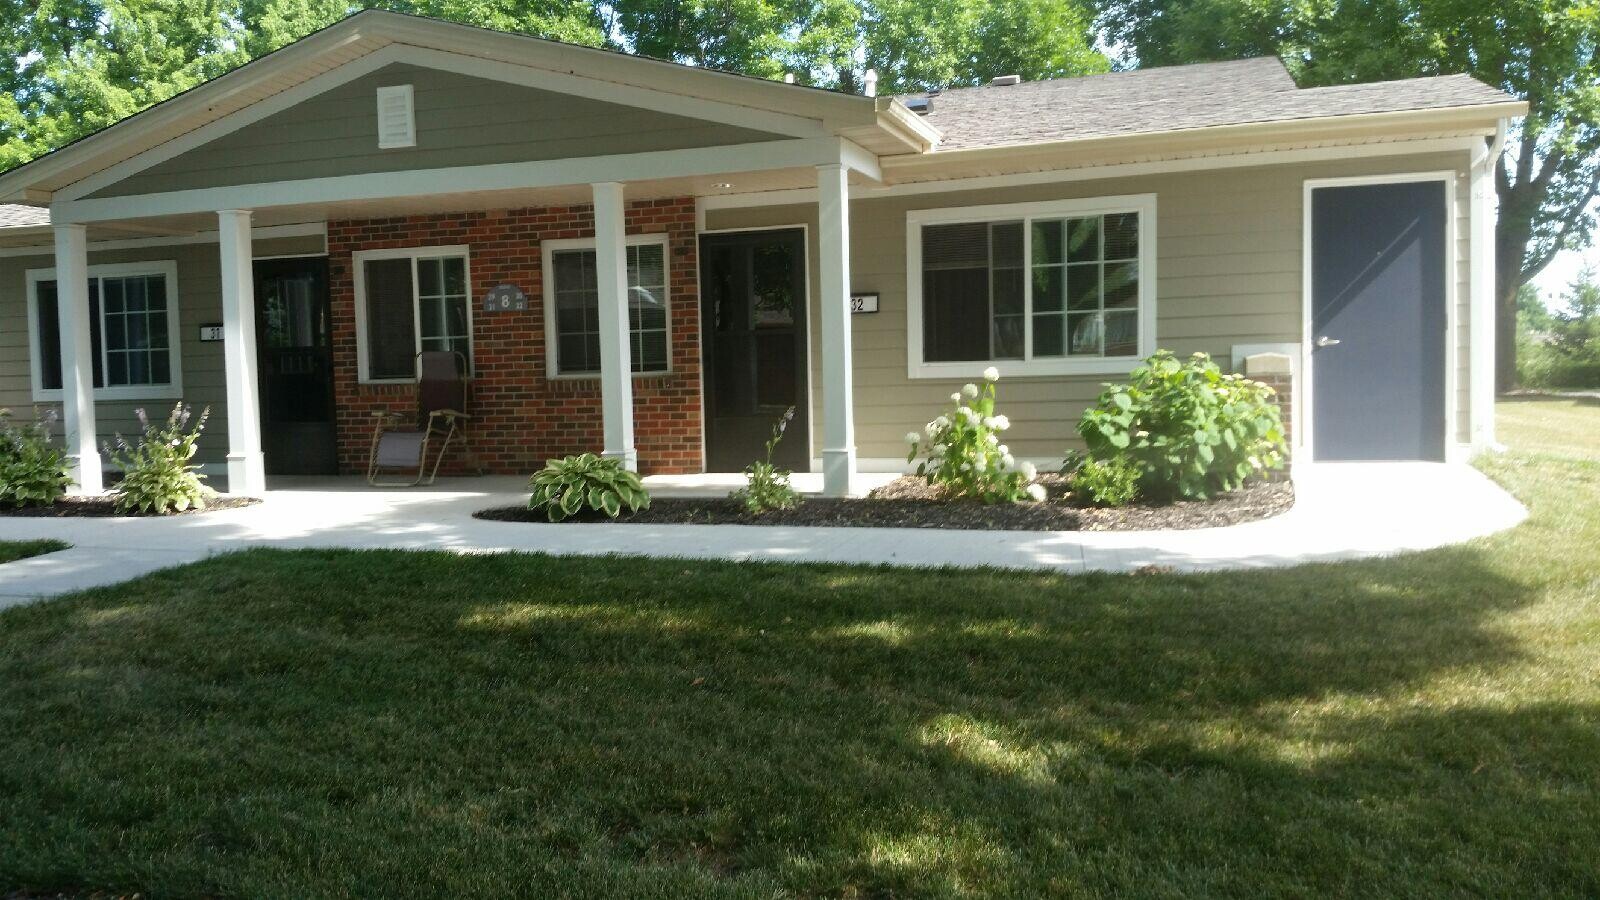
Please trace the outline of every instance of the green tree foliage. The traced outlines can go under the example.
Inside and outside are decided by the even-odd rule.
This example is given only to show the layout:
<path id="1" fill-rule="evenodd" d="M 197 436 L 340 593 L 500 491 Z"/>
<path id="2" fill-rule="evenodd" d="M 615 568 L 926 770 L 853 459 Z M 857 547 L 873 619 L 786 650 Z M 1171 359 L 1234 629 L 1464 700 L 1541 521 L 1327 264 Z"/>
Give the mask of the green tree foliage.
<path id="1" fill-rule="evenodd" d="M 1523 306 L 1529 298 L 1525 293 L 1519 300 L 1518 340 L 1519 344 L 1518 371 L 1520 382 L 1529 388 L 1577 388 L 1592 389 L 1600 387 L 1600 281 L 1593 270 L 1586 270 L 1573 280 L 1562 297 L 1561 307 L 1552 311 L 1546 308 L 1533 297 L 1533 303 Z"/>
<path id="2" fill-rule="evenodd" d="M 1562 249 L 1586 246 L 1595 227 L 1595 202 L 1600 193 L 1600 0 L 1244 0 L 1102 0 L 1101 20 L 1111 41 L 1131 52 L 1144 65 L 1225 59 L 1264 54 L 1280 54 L 1305 86 L 1466 72 L 1529 101 L 1531 112 L 1512 132 L 1496 174 L 1501 213 L 1497 238 L 1500 387 L 1513 382 L 1518 288 L 1541 272 Z"/>

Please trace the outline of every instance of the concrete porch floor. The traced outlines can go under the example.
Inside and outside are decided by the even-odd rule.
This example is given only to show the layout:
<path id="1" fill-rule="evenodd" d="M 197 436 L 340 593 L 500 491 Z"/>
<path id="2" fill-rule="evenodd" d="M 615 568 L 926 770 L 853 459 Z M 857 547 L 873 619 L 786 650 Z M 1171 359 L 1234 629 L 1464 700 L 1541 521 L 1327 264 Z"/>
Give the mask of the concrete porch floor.
<path id="1" fill-rule="evenodd" d="M 513 494 L 527 491 L 528 477 L 491 475 L 478 477 L 440 477 L 434 484 L 402 489 L 374 489 L 361 476 L 268 476 L 268 492 L 289 491 L 368 492 L 375 490 L 400 490 L 425 493 L 443 492 L 449 493 Z M 655 497 L 724 497 L 746 483 L 743 473 L 698 473 L 678 475 L 650 475 L 642 479 L 647 490 Z M 802 495 L 819 496 L 823 488 L 821 473 L 797 473 L 791 475 L 791 485 Z M 858 489 L 864 493 L 897 479 L 899 474 L 859 473 L 857 479 Z M 213 488 L 223 489 L 227 481 L 223 479 L 211 479 Z"/>
<path id="2" fill-rule="evenodd" d="M 1478 471 L 1460 464 L 1361 464 L 1300 466 L 1295 473 L 1297 504 L 1283 516 L 1224 528 L 1135 532 L 1029 532 L 742 526 L 507 523 L 473 519 L 474 510 L 526 502 L 524 478 L 442 479 L 432 488 L 377 490 L 356 479 L 280 479 L 257 506 L 158 519 L 0 517 L 0 541 L 53 537 L 71 543 L 73 549 L 0 565 L 0 606 L 117 582 L 215 554 L 255 547 L 440 550 L 463 553 L 532 552 L 573 555 L 623 554 L 673 558 L 939 566 L 989 566 L 1064 571 L 1133 571 L 1150 565 L 1190 571 L 1261 568 L 1386 555 L 1462 542 L 1514 526 L 1527 516 L 1519 503 Z M 680 484 L 661 483 L 657 495 L 680 489 L 721 493 L 728 485 L 697 477 Z"/>

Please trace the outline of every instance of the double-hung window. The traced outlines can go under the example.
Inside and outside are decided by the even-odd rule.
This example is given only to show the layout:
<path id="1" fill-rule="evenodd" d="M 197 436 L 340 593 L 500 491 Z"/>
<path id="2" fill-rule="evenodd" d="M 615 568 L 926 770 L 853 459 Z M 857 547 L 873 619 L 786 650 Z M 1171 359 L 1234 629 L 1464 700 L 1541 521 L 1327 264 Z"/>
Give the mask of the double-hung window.
<path id="1" fill-rule="evenodd" d="M 468 249 L 463 246 L 364 251 L 353 253 L 355 276 L 362 380 L 367 382 L 412 381 L 417 377 L 417 355 L 423 351 L 443 350 L 460 353 L 472 371 L 471 298 Z"/>
<path id="2" fill-rule="evenodd" d="M 974 377 L 990 364 L 1015 375 L 1093 374 L 1125 372 L 1132 363 L 1155 350 L 1155 196 L 1139 196 L 913 211 L 908 214 L 908 365 L 910 377 Z"/>
<path id="3" fill-rule="evenodd" d="M 596 377 L 601 372 L 599 306 L 594 241 L 590 239 L 544 241 L 543 248 L 547 351 L 547 374 L 551 377 Z M 633 374 L 658 374 L 670 371 L 669 309 L 666 235 L 635 235 L 627 238 L 626 258 L 631 366 Z"/>
<path id="4" fill-rule="evenodd" d="M 89 267 L 88 308 L 93 386 L 97 399 L 152 399 L 180 397 L 182 391 L 175 262 L 154 262 Z M 38 401 L 60 400 L 63 383 L 59 292 L 55 269 L 27 271 L 33 394 Z"/>

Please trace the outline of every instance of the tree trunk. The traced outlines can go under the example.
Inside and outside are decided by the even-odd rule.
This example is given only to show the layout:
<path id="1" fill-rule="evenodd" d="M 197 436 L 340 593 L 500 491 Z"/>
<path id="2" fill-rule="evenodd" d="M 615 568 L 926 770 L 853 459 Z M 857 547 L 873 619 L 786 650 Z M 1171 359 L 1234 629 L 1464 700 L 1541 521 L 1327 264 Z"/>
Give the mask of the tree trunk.
<path id="1" fill-rule="evenodd" d="M 1516 347 L 1517 298 L 1522 282 L 1522 267 L 1530 235 L 1527 221 L 1514 215 L 1507 216 L 1507 209 L 1516 210 L 1516 205 L 1507 202 L 1506 194 L 1502 191 L 1499 218 L 1496 226 L 1495 247 L 1496 282 L 1495 289 L 1496 393 L 1504 393 L 1517 387 Z"/>

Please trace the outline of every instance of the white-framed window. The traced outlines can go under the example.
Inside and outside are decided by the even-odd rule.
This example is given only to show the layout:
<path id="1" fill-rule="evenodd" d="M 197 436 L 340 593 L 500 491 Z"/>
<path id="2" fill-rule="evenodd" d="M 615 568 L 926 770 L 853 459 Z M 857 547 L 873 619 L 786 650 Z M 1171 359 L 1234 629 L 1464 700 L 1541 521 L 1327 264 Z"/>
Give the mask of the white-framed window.
<path id="1" fill-rule="evenodd" d="M 89 266 L 89 315 L 94 393 L 97 400 L 173 399 L 182 396 L 179 307 L 175 261 L 165 261 Z M 54 268 L 26 271 L 33 399 L 42 403 L 62 400 L 62 359 L 57 282 Z"/>
<path id="2" fill-rule="evenodd" d="M 550 378 L 593 378 L 600 374 L 600 330 L 594 239 L 547 240 L 542 243 L 547 373 Z M 629 235 L 626 240 L 627 281 L 629 300 L 629 330 L 632 372 L 636 375 L 669 373 L 671 366 L 668 242 L 666 234 Z"/>
<path id="3" fill-rule="evenodd" d="M 461 245 L 357 251 L 352 254 L 354 278 L 360 380 L 364 383 L 398 383 L 417 380 L 417 354 L 425 350 L 447 350 L 461 353 L 472 371 L 472 298 L 469 247 Z"/>
<path id="4" fill-rule="evenodd" d="M 908 375 L 913 378 L 974 378 L 991 364 L 1012 375 L 1100 374 L 1126 372 L 1131 363 L 1154 352 L 1156 316 L 1156 200 L 1153 194 L 912 211 L 907 214 Z"/>

